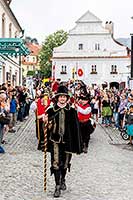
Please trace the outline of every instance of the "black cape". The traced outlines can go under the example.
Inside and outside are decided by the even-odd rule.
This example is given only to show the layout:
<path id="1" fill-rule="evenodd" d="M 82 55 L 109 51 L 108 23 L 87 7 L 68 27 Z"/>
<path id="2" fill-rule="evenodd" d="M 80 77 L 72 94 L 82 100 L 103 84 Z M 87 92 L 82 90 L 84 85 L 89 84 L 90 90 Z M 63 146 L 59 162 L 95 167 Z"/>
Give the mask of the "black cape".
<path id="1" fill-rule="evenodd" d="M 60 108 L 56 103 L 55 105 L 47 110 L 48 118 L 49 122 L 53 121 L 52 122 L 52 127 L 47 129 L 49 130 L 47 131 L 48 135 L 48 147 L 52 141 L 53 142 L 60 143 L 60 142 L 64 143 L 66 152 L 75 153 L 79 154 L 82 153 L 82 141 L 80 129 L 78 120 L 77 113 L 74 108 L 70 107 L 70 106 L 68 103 L 64 109 L 65 113 L 65 129 L 63 137 L 63 139 L 61 139 L 61 137 L 59 133 L 58 134 L 59 126 L 59 112 L 62 108 Z"/>

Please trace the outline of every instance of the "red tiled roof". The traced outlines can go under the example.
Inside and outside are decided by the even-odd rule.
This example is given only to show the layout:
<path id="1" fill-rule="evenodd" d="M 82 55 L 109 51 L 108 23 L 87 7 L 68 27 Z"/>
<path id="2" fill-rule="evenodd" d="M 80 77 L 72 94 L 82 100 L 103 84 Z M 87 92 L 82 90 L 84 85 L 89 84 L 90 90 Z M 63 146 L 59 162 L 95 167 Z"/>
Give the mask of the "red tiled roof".
<path id="1" fill-rule="evenodd" d="M 36 56 L 38 55 L 40 50 L 41 50 L 41 46 L 36 44 L 28 43 L 25 45 L 28 47 L 31 52 L 30 56 L 31 55 Z"/>

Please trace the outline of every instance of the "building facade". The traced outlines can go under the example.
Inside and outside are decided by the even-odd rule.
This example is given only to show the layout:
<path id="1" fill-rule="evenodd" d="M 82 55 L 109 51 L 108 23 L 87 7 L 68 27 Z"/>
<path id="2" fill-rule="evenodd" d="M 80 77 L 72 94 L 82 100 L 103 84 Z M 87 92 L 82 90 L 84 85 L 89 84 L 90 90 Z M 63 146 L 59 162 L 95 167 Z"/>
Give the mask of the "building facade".
<path id="1" fill-rule="evenodd" d="M 38 55 L 41 48 L 41 46 L 37 44 L 32 43 L 28 43 L 26 44 L 31 53 L 25 57 L 22 58 L 22 66 L 23 76 L 25 77 L 35 74 L 33 73 L 37 74 L 40 69 L 39 64 L 39 62 Z"/>
<path id="2" fill-rule="evenodd" d="M 22 29 L 18 21 L 15 16 L 10 7 L 11 0 L 0 0 L 0 38 L 19 38 L 22 34 Z M 14 56 L 2 55 L 0 52 L 0 84 L 5 83 L 9 83 L 13 85 L 13 86 L 20 85 L 22 82 L 22 78 L 21 65 L 20 60 L 21 62 L 21 56 Z M 16 50 L 17 52 L 17 49 Z"/>
<path id="3" fill-rule="evenodd" d="M 119 87 L 120 85 L 124 85 L 124 87 L 128 87 L 128 81 L 130 74 L 130 68 L 128 67 L 130 64 L 130 50 L 126 47 L 121 44 L 114 39 L 113 34 L 114 25 L 111 21 L 105 23 L 105 26 L 102 25 L 102 21 L 97 17 L 89 11 L 88 11 L 76 21 L 76 25 L 73 29 L 69 31 L 68 39 L 64 44 L 56 48 L 54 48 L 52 62 L 52 79 L 59 79 L 62 81 L 67 81 L 71 79 L 83 80 L 86 84 L 91 86 L 96 85 L 101 85 L 107 83 L 109 87 Z"/>

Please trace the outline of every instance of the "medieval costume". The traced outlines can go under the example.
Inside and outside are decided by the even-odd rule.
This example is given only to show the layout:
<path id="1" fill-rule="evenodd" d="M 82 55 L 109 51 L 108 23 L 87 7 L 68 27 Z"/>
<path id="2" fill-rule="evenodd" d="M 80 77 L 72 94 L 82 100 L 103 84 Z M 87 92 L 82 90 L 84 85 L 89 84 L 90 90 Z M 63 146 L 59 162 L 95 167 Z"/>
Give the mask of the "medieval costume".
<path id="1" fill-rule="evenodd" d="M 65 178 L 67 170 L 67 168 L 70 172 L 70 162 L 72 157 L 72 153 L 80 154 L 82 150 L 81 145 L 81 137 L 77 115 L 77 114 L 74 108 L 70 107 L 70 106 L 67 102 L 69 98 L 67 88 L 64 86 L 59 86 L 58 90 L 55 97 L 57 101 L 56 102 L 53 107 L 52 107 L 47 110 L 48 118 L 48 149 L 51 153 L 51 174 L 53 174 L 54 172 L 56 186 L 54 194 L 54 197 L 59 197 L 61 192 L 61 190 L 65 190 L 66 189 Z"/>
<path id="2" fill-rule="evenodd" d="M 80 124 L 81 131 L 83 144 L 83 152 L 86 153 L 88 152 L 88 146 L 90 138 L 90 134 L 94 131 L 94 127 L 92 126 L 90 118 L 91 118 L 91 108 L 88 102 L 89 100 L 89 94 L 84 95 L 82 94 L 79 99 L 79 104 L 76 105 L 78 116 L 78 117 Z"/>
<path id="3" fill-rule="evenodd" d="M 35 112 L 36 120 L 36 136 L 38 140 L 38 145 L 37 149 L 39 150 L 43 150 L 44 140 L 44 121 L 46 114 L 46 110 L 49 106 L 51 102 L 49 98 L 47 93 L 41 93 L 40 97 L 34 101 L 32 103 L 30 107 L 31 110 Z"/>

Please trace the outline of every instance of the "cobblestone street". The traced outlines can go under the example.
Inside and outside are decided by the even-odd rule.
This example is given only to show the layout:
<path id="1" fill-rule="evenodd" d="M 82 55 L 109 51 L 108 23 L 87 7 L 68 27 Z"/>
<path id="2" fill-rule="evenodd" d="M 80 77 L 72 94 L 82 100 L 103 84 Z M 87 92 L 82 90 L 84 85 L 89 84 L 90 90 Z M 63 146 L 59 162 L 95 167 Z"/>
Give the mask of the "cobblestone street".
<path id="1" fill-rule="evenodd" d="M 120 134 L 116 131 L 112 131 L 112 128 L 102 128 L 101 125 L 97 125 L 96 131 L 92 134 L 88 154 L 76 155 L 73 156 L 72 163 L 71 172 L 67 174 L 67 185 L 68 187 L 66 191 L 62 193 L 59 199 L 66 200 L 78 200 L 76 199 L 85 200 L 133 200 L 133 182 L 132 178 L 133 166 L 133 147 L 126 144 L 127 141 L 122 140 Z M 48 176 L 47 185 L 47 193 L 45 194 L 43 190 L 43 153 L 36 150 L 37 146 L 37 141 L 35 135 L 35 127 L 34 118 L 31 114 L 28 120 L 17 124 L 17 133 L 9 133 L 4 137 L 7 142 L 4 146 L 6 153 L 0 156 L 0 200 L 42 200 L 46 199 L 48 200 L 53 199 L 54 184 L 53 183 L 54 177 L 50 175 L 49 164 L 49 153 L 48 156 L 48 168 L 47 172 Z"/>

